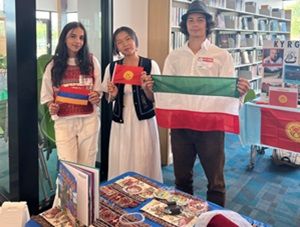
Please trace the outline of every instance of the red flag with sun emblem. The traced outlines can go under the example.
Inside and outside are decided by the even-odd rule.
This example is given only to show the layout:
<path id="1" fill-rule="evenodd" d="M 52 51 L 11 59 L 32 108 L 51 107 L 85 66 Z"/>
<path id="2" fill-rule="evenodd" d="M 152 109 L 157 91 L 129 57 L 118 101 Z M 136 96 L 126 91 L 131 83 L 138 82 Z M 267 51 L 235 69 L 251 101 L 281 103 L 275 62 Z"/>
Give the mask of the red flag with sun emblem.
<path id="1" fill-rule="evenodd" d="M 261 108 L 261 142 L 262 144 L 289 150 L 297 152 L 300 152 L 300 115 L 292 111 L 281 110 L 275 109 L 265 108 Z"/>
<path id="2" fill-rule="evenodd" d="M 297 108 L 298 96 L 298 89 L 296 88 L 288 88 L 274 87 L 270 87 L 269 92 L 269 103 L 272 105 L 289 107 L 293 108 Z"/>
<path id="3" fill-rule="evenodd" d="M 144 68 L 142 67 L 131 66 L 116 64 L 114 72 L 114 74 L 112 82 L 116 84 L 126 84 L 137 85 L 141 85 L 141 74 L 144 70 Z"/>

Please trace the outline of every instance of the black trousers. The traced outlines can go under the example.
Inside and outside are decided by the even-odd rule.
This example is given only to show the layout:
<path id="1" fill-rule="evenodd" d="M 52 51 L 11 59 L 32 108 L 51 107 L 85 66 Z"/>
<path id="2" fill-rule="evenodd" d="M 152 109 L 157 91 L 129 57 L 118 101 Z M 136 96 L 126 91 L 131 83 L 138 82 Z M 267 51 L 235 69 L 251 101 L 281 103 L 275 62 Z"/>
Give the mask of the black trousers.
<path id="1" fill-rule="evenodd" d="M 198 156 L 208 181 L 207 190 L 207 200 L 215 203 L 221 206 L 225 206 L 225 191 L 224 168 L 225 159 L 224 146 L 224 132 L 219 132 L 215 131 L 207 132 L 196 131 L 188 129 L 171 129 L 171 142 L 173 157 L 175 180 L 176 188 L 193 195 L 193 169 L 196 158 Z"/>

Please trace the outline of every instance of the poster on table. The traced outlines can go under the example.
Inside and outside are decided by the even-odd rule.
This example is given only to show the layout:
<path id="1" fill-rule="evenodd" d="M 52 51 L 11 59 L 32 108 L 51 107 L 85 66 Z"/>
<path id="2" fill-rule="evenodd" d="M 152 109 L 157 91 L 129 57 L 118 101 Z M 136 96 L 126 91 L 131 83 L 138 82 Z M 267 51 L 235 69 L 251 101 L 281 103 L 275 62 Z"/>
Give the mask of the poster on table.
<path id="1" fill-rule="evenodd" d="M 297 87 L 299 90 L 300 80 L 300 41 L 295 41 L 287 40 L 283 41 L 277 40 L 266 40 L 263 44 L 263 59 L 262 64 L 264 68 L 264 72 L 261 86 L 261 90 L 262 94 L 268 97 L 269 93 L 270 87 L 279 87 L 284 90 L 290 92 L 298 92 Z"/>

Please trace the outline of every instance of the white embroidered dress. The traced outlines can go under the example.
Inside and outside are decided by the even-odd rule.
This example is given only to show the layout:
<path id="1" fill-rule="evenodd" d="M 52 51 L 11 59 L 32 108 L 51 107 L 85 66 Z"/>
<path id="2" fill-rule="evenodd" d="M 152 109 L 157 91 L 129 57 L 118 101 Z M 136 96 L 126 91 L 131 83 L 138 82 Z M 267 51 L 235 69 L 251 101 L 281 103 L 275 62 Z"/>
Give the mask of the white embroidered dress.
<path id="1" fill-rule="evenodd" d="M 110 179 L 128 171 L 133 171 L 156 180 L 162 181 L 161 161 L 160 154 L 160 147 L 157 122 L 155 116 L 149 119 L 143 120 L 138 120 L 133 101 L 132 86 L 130 85 L 124 85 L 124 97 L 123 118 L 124 122 L 122 124 L 112 121 L 109 148 L 109 156 L 108 179 Z M 110 78 L 109 65 L 106 67 L 104 79 L 102 83 L 103 90 L 107 92 L 107 82 Z M 151 74 L 160 74 L 159 68 L 156 62 L 152 60 L 152 65 Z"/>

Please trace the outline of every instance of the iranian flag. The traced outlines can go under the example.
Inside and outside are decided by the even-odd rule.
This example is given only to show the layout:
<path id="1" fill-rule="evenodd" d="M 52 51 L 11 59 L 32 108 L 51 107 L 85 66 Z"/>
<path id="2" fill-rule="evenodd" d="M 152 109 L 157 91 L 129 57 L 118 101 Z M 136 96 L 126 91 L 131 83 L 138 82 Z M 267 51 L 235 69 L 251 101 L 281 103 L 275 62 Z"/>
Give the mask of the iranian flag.
<path id="1" fill-rule="evenodd" d="M 237 78 L 183 76 L 153 75 L 154 85 L 155 106 L 158 125 L 164 128 L 180 128 L 191 129 L 201 131 L 221 131 L 239 134 L 239 106 L 240 108 L 239 94 L 237 90 Z"/>

